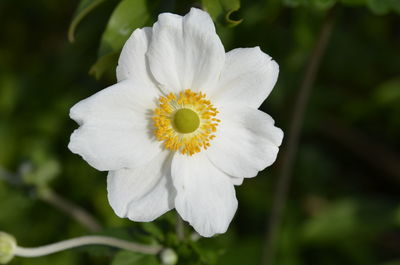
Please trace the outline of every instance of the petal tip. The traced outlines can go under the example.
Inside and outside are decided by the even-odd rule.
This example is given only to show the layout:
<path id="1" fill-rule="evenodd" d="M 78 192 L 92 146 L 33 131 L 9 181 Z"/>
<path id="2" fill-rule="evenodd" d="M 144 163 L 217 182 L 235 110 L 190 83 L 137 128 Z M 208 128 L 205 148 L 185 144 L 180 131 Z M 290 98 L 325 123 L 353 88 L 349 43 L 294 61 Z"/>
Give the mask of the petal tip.
<path id="1" fill-rule="evenodd" d="M 69 150 L 73 153 L 78 154 L 76 144 L 75 145 L 76 141 L 76 134 L 77 134 L 79 129 L 75 129 L 77 130 L 74 130 L 70 137 L 70 140 L 67 147 L 68 147 Z"/>
<path id="2" fill-rule="evenodd" d="M 83 124 L 83 120 L 82 115 L 79 114 L 79 109 L 80 101 L 70 108 L 69 114 L 69 117 L 73 120 L 79 125 L 81 125 Z"/>
<path id="3" fill-rule="evenodd" d="M 279 147 L 281 146 L 283 141 L 284 135 L 284 134 L 283 130 L 277 127 L 276 128 L 279 135 L 277 138 L 278 138 L 277 145 Z"/>

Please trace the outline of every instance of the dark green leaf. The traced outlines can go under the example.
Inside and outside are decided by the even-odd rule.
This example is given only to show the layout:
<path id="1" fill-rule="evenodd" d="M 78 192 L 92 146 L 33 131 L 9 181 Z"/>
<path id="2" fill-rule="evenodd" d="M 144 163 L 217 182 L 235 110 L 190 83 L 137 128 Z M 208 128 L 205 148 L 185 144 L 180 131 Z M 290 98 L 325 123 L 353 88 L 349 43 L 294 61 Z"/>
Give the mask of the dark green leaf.
<path id="1" fill-rule="evenodd" d="M 142 224 L 142 228 L 147 232 L 155 237 L 159 240 L 164 240 L 165 236 L 163 232 L 156 224 L 150 222 L 148 223 L 144 223 Z"/>
<path id="2" fill-rule="evenodd" d="M 75 33 L 76 29 L 79 24 L 83 19 L 86 16 L 93 10 L 106 0 L 81 0 L 79 5 L 75 13 L 69 28 L 68 33 L 68 38 L 70 42 L 74 42 Z"/>
<path id="3" fill-rule="evenodd" d="M 291 7 L 295 7 L 302 6 L 313 8 L 320 9 L 324 10 L 329 8 L 333 6 L 336 2 L 336 0 L 283 0 L 284 5 Z"/>
<path id="4" fill-rule="evenodd" d="M 319 9 L 327 9 L 333 6 L 336 2 L 336 0 L 313 0 L 313 5 Z"/>
<path id="5" fill-rule="evenodd" d="M 284 5 L 291 7 L 296 7 L 303 4 L 308 3 L 303 0 L 283 0 Z"/>
<path id="6" fill-rule="evenodd" d="M 379 105 L 391 105 L 391 104 L 395 105 L 395 102 L 400 102 L 400 78 L 395 78 L 385 82 L 378 87 L 374 96 L 374 98 Z"/>
<path id="7" fill-rule="evenodd" d="M 400 13 L 400 1 L 398 0 L 367 0 L 367 5 L 370 9 L 373 12 L 378 15 L 382 15 L 387 13 L 391 11 L 395 11 L 399 13 Z"/>
<path id="8" fill-rule="evenodd" d="M 357 213 L 357 206 L 355 202 L 350 200 L 344 200 L 336 203 L 332 205 L 328 206 L 319 212 L 314 218 L 309 220 L 305 225 L 304 230 L 304 239 L 312 241 L 325 241 L 342 239 L 346 238 L 356 232 L 357 224 L 358 226 L 356 211 Z M 341 231 L 341 233 L 337 233 L 337 231 Z"/>
<path id="9" fill-rule="evenodd" d="M 115 52 L 103 56 L 99 58 L 89 71 L 89 74 L 96 78 L 96 79 L 100 79 L 105 73 L 109 72 L 111 74 L 109 75 L 114 75 L 114 71 L 116 67 L 118 59 L 118 55 L 120 55 L 116 52 Z"/>
<path id="10" fill-rule="evenodd" d="M 127 251 L 121 251 L 117 253 L 117 254 L 114 258 L 111 265 L 156 265 L 160 264 L 158 260 L 155 256 L 138 253 Z"/>
<path id="11" fill-rule="evenodd" d="M 393 1 L 392 5 L 392 9 L 399 14 L 400 14 L 400 1 Z"/>
<path id="12" fill-rule="evenodd" d="M 20 171 L 22 178 L 25 184 L 33 185 L 39 188 L 47 188 L 52 181 L 61 173 L 61 166 L 58 160 L 57 160 L 44 151 L 40 149 L 32 149 L 30 156 L 30 162 L 25 163 L 21 166 Z"/>
<path id="13" fill-rule="evenodd" d="M 60 174 L 61 170 L 60 165 L 58 161 L 53 159 L 50 159 L 39 165 L 36 169 L 24 175 L 23 178 L 25 183 L 37 186 L 38 187 L 47 187 L 50 182 L 54 179 L 55 179 L 58 174 Z"/>
<path id="14" fill-rule="evenodd" d="M 211 243 L 200 240 L 195 242 L 191 242 L 191 246 L 195 253 L 199 256 L 200 260 L 203 264 L 217 264 L 218 259 L 225 251 L 217 246 L 216 246 Z"/>
<path id="15" fill-rule="evenodd" d="M 380 15 L 385 14 L 390 11 L 390 0 L 368 0 L 367 3 L 367 4 L 371 11 L 375 13 Z"/>
<path id="16" fill-rule="evenodd" d="M 366 1 L 367 0 L 341 0 L 341 4 L 342 3 L 346 5 L 353 6 L 361 5 L 365 5 Z"/>
<path id="17" fill-rule="evenodd" d="M 396 226 L 400 227 L 400 207 L 397 207 L 394 212 L 394 222 L 396 225 Z"/>
<path id="18" fill-rule="evenodd" d="M 231 26 L 235 26 L 241 23 L 243 19 L 239 19 L 239 20 L 232 19 L 232 15 L 234 12 L 239 10 L 240 6 L 240 0 L 202 0 L 201 2 L 204 9 L 210 14 L 214 21 L 223 24 L 221 25 Z"/>
<path id="19" fill-rule="evenodd" d="M 381 265 L 400 265 L 400 260 L 396 260 L 394 261 L 386 262 L 382 264 L 378 264 Z"/>
<path id="20" fill-rule="evenodd" d="M 102 36 L 101 44 L 100 45 L 99 56 L 103 56 L 115 52 L 119 52 L 122 48 L 124 44 L 134 30 L 137 28 L 145 26 L 150 20 L 150 14 L 148 9 L 146 0 L 122 0 L 113 12 L 105 30 Z"/>

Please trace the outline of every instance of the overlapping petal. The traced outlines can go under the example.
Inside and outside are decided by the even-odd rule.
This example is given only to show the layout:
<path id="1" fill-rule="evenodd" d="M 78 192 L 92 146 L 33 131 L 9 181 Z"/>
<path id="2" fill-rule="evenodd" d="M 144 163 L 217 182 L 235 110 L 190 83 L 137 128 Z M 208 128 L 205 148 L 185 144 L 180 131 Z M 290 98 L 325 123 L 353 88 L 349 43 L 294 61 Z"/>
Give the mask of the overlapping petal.
<path id="1" fill-rule="evenodd" d="M 155 106 L 154 99 L 158 97 L 160 92 L 153 84 L 139 80 L 126 80 L 105 89 L 86 99 L 81 101 L 71 108 L 70 113 L 70 117 L 76 121 L 80 126 L 71 136 L 70 142 L 68 147 L 71 151 L 80 155 L 92 166 L 99 170 L 117 170 L 123 168 L 132 168 L 143 164 L 149 161 L 158 154 L 162 150 L 159 143 L 155 140 L 151 130 L 151 119 L 152 111 Z"/>
<path id="2" fill-rule="evenodd" d="M 118 65 L 116 70 L 117 80 L 120 81 L 130 78 L 136 80 L 151 80 L 152 78 L 150 71 L 149 71 L 146 57 L 146 53 L 150 44 L 152 36 L 152 27 L 146 27 L 144 28 L 136 29 L 132 34 L 125 44 L 122 50 L 119 58 Z"/>
<path id="3" fill-rule="evenodd" d="M 195 91 L 211 91 L 215 86 L 225 62 L 225 53 L 224 48 L 220 40 L 215 31 L 214 25 L 209 15 L 205 12 L 198 9 L 192 8 L 190 12 L 183 17 L 168 13 L 161 14 L 153 27 L 153 37 L 147 55 L 151 72 L 160 85 L 161 89 L 167 93 L 171 92 L 178 93 L 183 90 L 188 89 Z"/>
<path id="4" fill-rule="evenodd" d="M 217 131 L 217 136 L 212 142 L 210 147 L 206 152 L 208 157 L 216 167 L 228 174 L 235 177 L 247 178 L 256 176 L 258 172 L 271 165 L 276 159 L 283 136 L 282 130 L 274 126 L 274 120 L 267 114 L 258 110 L 249 107 L 231 106 L 220 107 L 220 117 L 221 121 Z"/>
<path id="5" fill-rule="evenodd" d="M 175 201 L 175 207 L 184 220 L 188 221 L 196 230 L 201 236 L 209 237 L 217 233 L 224 233 L 227 229 L 237 209 L 237 202 L 234 187 L 229 176 L 218 169 L 211 163 L 203 153 L 199 153 L 192 156 L 188 156 L 176 153 L 172 162 L 172 176 L 174 185 L 177 191 L 177 195 Z"/>
<path id="6" fill-rule="evenodd" d="M 236 186 L 238 186 L 242 185 L 242 184 L 244 180 L 244 178 L 238 177 L 232 177 L 230 178 L 232 183 Z"/>
<path id="7" fill-rule="evenodd" d="M 269 95 L 277 80 L 279 71 L 279 66 L 270 56 L 264 53 L 257 47 L 255 48 L 240 48 L 232 50 L 226 54 L 226 58 L 225 65 L 220 78 L 216 91 L 210 95 L 212 101 L 221 105 L 228 104 L 236 104 L 251 107 L 257 109 L 268 96 Z"/>
<path id="8" fill-rule="evenodd" d="M 110 171 L 107 178 L 108 196 L 110 204 L 118 216 L 122 218 L 127 217 L 132 220 L 137 221 L 151 221 L 173 208 L 175 195 L 175 191 L 172 182 L 170 169 L 171 165 L 170 153 L 165 150 L 155 157 L 148 163 L 142 166 L 135 167 L 134 169 L 122 169 L 114 171 Z"/>
<path id="9" fill-rule="evenodd" d="M 172 183 L 172 180 L 170 175 L 167 176 L 160 179 L 160 180 L 152 190 L 142 198 L 139 200 L 131 201 L 128 207 L 128 218 L 133 221 L 148 222 L 152 221 L 168 211 L 174 208 L 174 203 L 176 195 L 175 189 Z"/>

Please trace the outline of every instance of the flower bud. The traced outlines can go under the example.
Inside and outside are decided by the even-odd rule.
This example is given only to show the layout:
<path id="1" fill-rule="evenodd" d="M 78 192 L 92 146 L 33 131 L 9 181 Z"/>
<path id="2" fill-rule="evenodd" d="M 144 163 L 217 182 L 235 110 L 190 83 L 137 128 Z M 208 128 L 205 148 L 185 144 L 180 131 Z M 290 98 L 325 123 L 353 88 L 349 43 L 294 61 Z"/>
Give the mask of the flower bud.
<path id="1" fill-rule="evenodd" d="M 160 257 L 162 264 L 167 265 L 174 265 L 177 263 L 178 259 L 178 257 L 174 250 L 173 250 L 169 248 L 167 249 L 165 249 L 161 252 Z"/>
<path id="2" fill-rule="evenodd" d="M 201 237 L 197 232 L 194 232 L 190 234 L 190 237 L 191 241 L 195 242 L 199 240 Z"/>
<path id="3" fill-rule="evenodd" d="M 17 246 L 16 241 L 14 237 L 6 233 L 2 232 L 0 232 L 0 264 L 5 264 L 12 260 L 14 256 L 16 247 Z"/>

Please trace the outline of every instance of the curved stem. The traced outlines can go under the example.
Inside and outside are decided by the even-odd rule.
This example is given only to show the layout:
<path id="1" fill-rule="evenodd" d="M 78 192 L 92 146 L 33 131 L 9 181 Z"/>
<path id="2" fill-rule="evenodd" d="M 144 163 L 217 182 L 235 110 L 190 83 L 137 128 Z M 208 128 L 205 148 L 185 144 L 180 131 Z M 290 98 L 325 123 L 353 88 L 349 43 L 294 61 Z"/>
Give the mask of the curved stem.
<path id="1" fill-rule="evenodd" d="M 3 180 L 10 184 L 15 185 L 20 185 L 21 183 L 21 178 L 19 176 L 12 173 L 8 171 L 4 168 L 0 166 L 0 180 Z"/>
<path id="2" fill-rule="evenodd" d="M 62 212 L 71 217 L 88 229 L 88 230 L 92 232 L 96 232 L 101 230 L 101 226 L 97 220 L 89 213 L 82 208 L 67 200 L 51 190 L 47 190 L 39 193 L 39 198 L 45 202 L 51 205 Z"/>
<path id="3" fill-rule="evenodd" d="M 276 240 L 278 236 L 291 179 L 293 167 L 298 148 L 301 131 L 305 112 L 310 94 L 319 69 L 320 63 L 330 39 L 334 23 L 337 7 L 336 5 L 328 11 L 321 28 L 316 43 L 311 55 L 301 84 L 299 90 L 299 95 L 294 107 L 289 129 L 288 140 L 286 146 L 285 154 L 282 161 L 280 174 L 276 186 L 276 190 L 270 220 L 267 231 L 266 240 L 262 264 L 267 265 L 273 265 L 274 263 Z"/>
<path id="4" fill-rule="evenodd" d="M 135 243 L 124 240 L 103 236 L 84 236 L 55 243 L 39 247 L 33 248 L 26 248 L 17 246 L 15 250 L 15 255 L 21 257 L 38 257 L 47 255 L 69 249 L 82 246 L 89 245 L 102 245 L 114 247 L 135 252 L 138 252 L 146 254 L 158 254 L 162 250 L 162 246 L 149 246 Z"/>
<path id="5" fill-rule="evenodd" d="M 96 232 L 101 230 L 102 228 L 100 224 L 89 212 L 58 194 L 54 191 L 49 188 L 44 190 L 39 190 L 37 186 L 33 186 L 38 190 L 38 198 L 43 201 L 51 205 L 58 210 L 69 216 L 92 232 Z M 20 173 L 16 174 L 10 172 L 5 169 L 0 165 L 0 180 L 3 180 L 12 185 L 19 187 L 23 185 L 22 177 Z"/>

